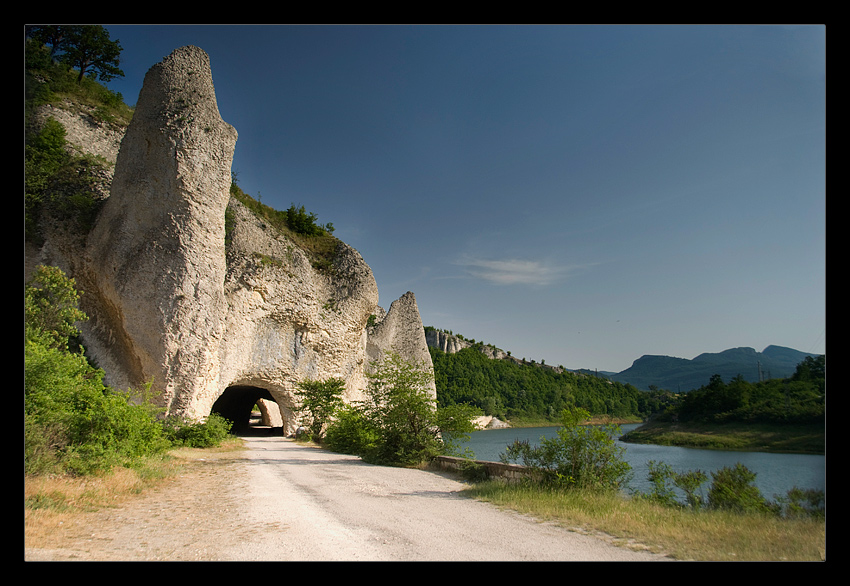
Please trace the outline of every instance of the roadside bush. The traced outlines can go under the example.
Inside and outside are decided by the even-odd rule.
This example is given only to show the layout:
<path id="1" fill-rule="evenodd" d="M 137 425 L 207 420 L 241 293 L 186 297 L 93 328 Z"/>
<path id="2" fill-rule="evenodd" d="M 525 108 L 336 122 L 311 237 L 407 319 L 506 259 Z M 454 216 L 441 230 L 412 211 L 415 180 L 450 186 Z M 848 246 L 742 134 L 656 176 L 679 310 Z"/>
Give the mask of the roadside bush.
<path id="1" fill-rule="evenodd" d="M 465 405 L 453 405 L 449 408 L 439 409 L 429 389 L 434 377 L 428 367 L 406 361 L 394 352 L 386 352 L 382 361 L 372 363 L 373 371 L 368 374 L 369 384 L 366 390 L 366 399 L 359 407 L 368 427 L 376 436 L 376 441 L 361 456 L 364 460 L 375 463 L 408 466 L 424 463 L 451 450 L 454 445 L 473 430 L 472 418 L 481 411 Z M 444 441 L 443 437 L 454 438 L 454 442 Z"/>
<path id="2" fill-rule="evenodd" d="M 562 410 L 561 426 L 557 431 L 557 436 L 552 438 L 541 438 L 538 445 L 533 446 L 527 441 L 514 441 L 500 457 L 503 463 L 517 462 L 531 469 L 533 475 L 540 483 L 561 487 L 608 489 L 618 489 L 625 485 L 631 473 L 631 468 L 624 458 L 624 448 L 616 444 L 613 438 L 618 432 L 618 426 L 583 425 L 590 417 L 589 411 L 575 407 Z"/>
<path id="3" fill-rule="evenodd" d="M 172 445 L 177 446 L 199 448 L 216 447 L 226 440 L 230 434 L 233 423 L 217 413 L 211 413 L 203 422 L 192 422 L 179 419 L 168 419 L 164 425 L 165 434 Z"/>
<path id="4" fill-rule="evenodd" d="M 168 447 L 160 425 L 147 407 L 131 404 L 126 396 L 102 384 L 103 372 L 92 367 L 81 354 L 72 354 L 35 340 L 26 340 L 25 345 L 25 414 L 25 472 L 33 474 L 54 471 L 82 475 L 106 470 L 117 465 L 132 465 L 137 458 L 156 453 Z"/>
<path id="5" fill-rule="evenodd" d="M 77 322 L 87 318 L 77 307 L 79 296 L 74 287 L 74 281 L 57 268 L 41 266 L 25 287 L 24 456 L 25 474 L 50 473 L 93 474 L 118 465 L 131 466 L 140 458 L 163 450 L 169 446 L 154 412 L 147 404 L 132 404 L 129 396 L 103 385 L 104 372 L 90 365 L 79 346 L 71 343 L 78 335 Z"/>
<path id="6" fill-rule="evenodd" d="M 480 413 L 478 409 L 465 405 L 455 405 L 439 409 L 429 389 L 433 379 L 429 368 L 406 361 L 394 352 L 387 352 L 382 361 L 373 362 L 364 401 L 337 410 L 325 434 L 324 443 L 331 450 L 360 456 L 363 460 L 371 463 L 387 465 L 413 466 L 428 462 L 437 456 L 452 453 L 474 428 L 472 419 Z"/>
<path id="7" fill-rule="evenodd" d="M 711 508 L 733 510 L 743 512 L 766 512 L 770 511 L 769 505 L 757 487 L 753 483 L 756 475 L 739 462 L 733 467 L 724 467 L 717 471 L 711 473 L 713 480 L 708 492 L 708 503 Z"/>
<path id="8" fill-rule="evenodd" d="M 329 424 L 324 437 L 324 445 L 329 449 L 336 452 L 354 455 L 360 455 L 373 450 L 378 440 L 377 432 L 371 428 L 362 413 L 353 406 L 347 405 L 336 412 L 334 420 Z"/>

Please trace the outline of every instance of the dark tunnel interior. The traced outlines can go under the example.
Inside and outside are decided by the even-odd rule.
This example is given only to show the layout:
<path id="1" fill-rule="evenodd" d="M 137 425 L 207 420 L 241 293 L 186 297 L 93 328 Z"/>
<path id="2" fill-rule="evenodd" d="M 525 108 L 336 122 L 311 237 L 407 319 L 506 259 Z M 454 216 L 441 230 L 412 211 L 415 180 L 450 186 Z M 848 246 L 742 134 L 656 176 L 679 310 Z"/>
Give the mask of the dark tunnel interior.
<path id="1" fill-rule="evenodd" d="M 256 420 L 252 420 L 252 410 L 258 399 L 264 399 L 275 401 L 268 389 L 254 386 L 232 386 L 227 388 L 214 404 L 211 411 L 233 422 L 232 433 L 239 435 L 273 435 L 282 433 L 282 428 L 271 428 Z"/>

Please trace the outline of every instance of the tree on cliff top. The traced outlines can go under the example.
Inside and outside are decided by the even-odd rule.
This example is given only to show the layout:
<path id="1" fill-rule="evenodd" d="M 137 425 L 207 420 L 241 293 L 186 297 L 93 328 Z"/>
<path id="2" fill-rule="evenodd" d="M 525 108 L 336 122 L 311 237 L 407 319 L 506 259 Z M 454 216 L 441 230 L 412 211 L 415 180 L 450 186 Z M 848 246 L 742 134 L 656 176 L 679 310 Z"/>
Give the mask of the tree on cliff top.
<path id="1" fill-rule="evenodd" d="M 111 40 L 108 31 L 101 25 L 84 25 L 62 26 L 47 25 L 33 27 L 26 32 L 28 36 L 51 47 L 51 55 L 59 54 L 58 61 L 80 70 L 77 80 L 79 84 L 87 72 L 93 78 L 97 78 L 105 83 L 117 77 L 124 77 L 124 72 L 118 67 L 122 48 L 118 40 Z"/>

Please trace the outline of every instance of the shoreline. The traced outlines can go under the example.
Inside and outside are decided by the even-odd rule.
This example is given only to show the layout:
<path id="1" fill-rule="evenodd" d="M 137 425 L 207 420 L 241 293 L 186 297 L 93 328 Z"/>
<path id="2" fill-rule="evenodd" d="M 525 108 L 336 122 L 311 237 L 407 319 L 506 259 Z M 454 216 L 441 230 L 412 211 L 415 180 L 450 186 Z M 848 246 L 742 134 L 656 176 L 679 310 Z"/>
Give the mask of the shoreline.
<path id="1" fill-rule="evenodd" d="M 817 455 L 825 455 L 825 429 L 824 425 L 804 424 L 773 425 L 767 424 L 750 424 L 737 422 L 720 424 L 678 423 L 646 423 L 618 438 L 625 443 L 644 444 L 715 450 Z"/>

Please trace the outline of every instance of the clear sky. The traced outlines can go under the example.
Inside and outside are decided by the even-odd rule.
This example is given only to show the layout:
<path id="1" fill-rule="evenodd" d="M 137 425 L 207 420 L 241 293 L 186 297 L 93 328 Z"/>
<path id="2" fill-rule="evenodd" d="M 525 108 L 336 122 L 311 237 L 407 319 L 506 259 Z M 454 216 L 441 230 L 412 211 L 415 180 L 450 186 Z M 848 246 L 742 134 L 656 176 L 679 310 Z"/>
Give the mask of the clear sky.
<path id="1" fill-rule="evenodd" d="M 111 37 L 121 42 L 123 78 L 106 84 L 134 106 L 146 71 L 180 46 L 196 45 L 208 52 L 221 116 L 239 132 L 233 167 L 244 191 L 279 210 L 297 203 L 336 227 L 335 235 L 358 250 L 374 271 L 383 308 L 409 290 L 415 293 L 423 323 L 491 343 L 520 357 L 575 368 L 621 371 L 645 353 L 689 358 L 746 345 L 759 351 L 772 344 L 825 354 L 825 143 L 826 29 L 822 26 L 182 26 L 109 26 Z"/>

